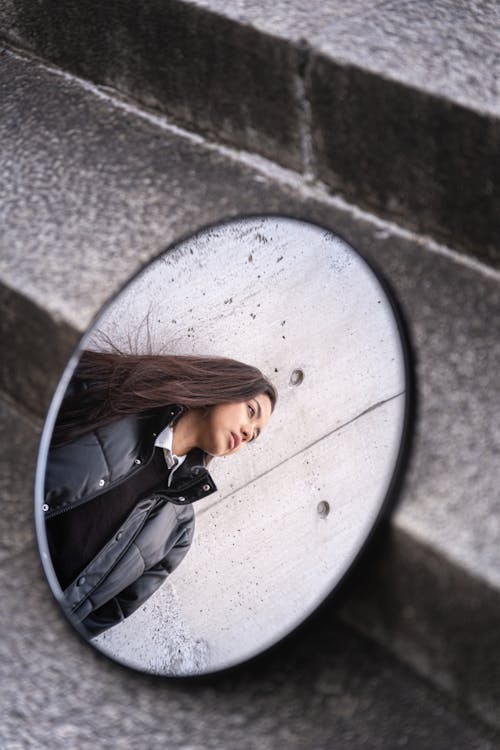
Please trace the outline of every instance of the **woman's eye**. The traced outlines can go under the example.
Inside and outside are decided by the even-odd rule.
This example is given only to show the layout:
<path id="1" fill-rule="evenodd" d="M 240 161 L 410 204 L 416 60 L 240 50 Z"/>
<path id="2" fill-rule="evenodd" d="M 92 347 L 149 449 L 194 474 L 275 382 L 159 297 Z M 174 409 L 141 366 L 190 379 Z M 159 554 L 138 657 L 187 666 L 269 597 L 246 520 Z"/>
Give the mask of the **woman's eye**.
<path id="1" fill-rule="evenodd" d="M 255 409 L 249 404 L 248 406 L 249 408 L 250 416 L 253 417 L 255 413 Z"/>

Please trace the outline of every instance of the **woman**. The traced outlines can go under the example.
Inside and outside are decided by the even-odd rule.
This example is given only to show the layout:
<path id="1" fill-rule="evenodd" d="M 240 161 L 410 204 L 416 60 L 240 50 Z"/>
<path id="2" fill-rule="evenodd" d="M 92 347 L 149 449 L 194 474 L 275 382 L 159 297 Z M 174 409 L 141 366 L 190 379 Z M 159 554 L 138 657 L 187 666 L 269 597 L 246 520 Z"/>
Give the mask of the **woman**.
<path id="1" fill-rule="evenodd" d="M 139 607 L 161 584 L 182 560 L 192 542 L 194 523 L 192 503 L 217 491 L 207 467 L 213 456 L 230 456 L 258 437 L 266 425 L 276 403 L 276 390 L 257 368 L 227 358 L 213 357 L 140 355 L 84 351 L 58 415 L 47 463 L 44 508 L 48 542 L 56 575 L 63 590 L 68 614 L 90 638 L 123 620 Z"/>

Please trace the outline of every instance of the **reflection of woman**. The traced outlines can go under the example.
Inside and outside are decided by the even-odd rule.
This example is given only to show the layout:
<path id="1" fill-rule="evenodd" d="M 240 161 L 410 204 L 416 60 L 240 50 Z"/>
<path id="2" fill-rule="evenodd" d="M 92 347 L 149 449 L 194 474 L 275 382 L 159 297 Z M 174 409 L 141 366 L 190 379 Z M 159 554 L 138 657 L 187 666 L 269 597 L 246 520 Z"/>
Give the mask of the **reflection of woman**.
<path id="1" fill-rule="evenodd" d="M 54 567 L 64 595 L 68 611 L 90 637 L 125 619 L 153 593 L 184 557 L 191 543 L 194 525 L 193 502 L 217 490 L 206 467 L 212 456 L 232 455 L 258 436 L 267 423 L 276 401 L 276 390 L 258 369 L 228 358 L 146 355 L 142 356 L 85 351 L 82 356 L 65 397 L 57 421 L 47 463 L 44 508 L 48 541 Z"/>

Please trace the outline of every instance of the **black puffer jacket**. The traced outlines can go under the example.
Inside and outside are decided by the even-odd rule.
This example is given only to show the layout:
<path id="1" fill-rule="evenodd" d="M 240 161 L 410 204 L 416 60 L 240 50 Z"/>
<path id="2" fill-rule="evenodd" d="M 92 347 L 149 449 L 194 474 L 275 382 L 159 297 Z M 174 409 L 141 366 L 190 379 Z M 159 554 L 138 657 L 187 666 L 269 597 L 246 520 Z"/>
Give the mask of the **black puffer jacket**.
<path id="1" fill-rule="evenodd" d="M 132 613 L 155 591 L 184 557 L 192 541 L 194 522 L 192 503 L 215 492 L 217 488 L 204 465 L 204 453 L 193 449 L 173 475 L 171 487 L 167 487 L 167 467 L 164 486 L 140 499 L 117 531 L 94 558 L 64 591 L 64 602 L 70 617 L 87 636 L 91 637 L 116 624 Z M 178 406 L 171 406 L 145 415 L 126 417 L 99 428 L 76 439 L 70 443 L 50 450 L 47 463 L 44 509 L 46 520 L 90 501 L 101 494 L 124 483 L 153 458 L 155 438 L 167 424 L 172 424 L 183 409 Z"/>

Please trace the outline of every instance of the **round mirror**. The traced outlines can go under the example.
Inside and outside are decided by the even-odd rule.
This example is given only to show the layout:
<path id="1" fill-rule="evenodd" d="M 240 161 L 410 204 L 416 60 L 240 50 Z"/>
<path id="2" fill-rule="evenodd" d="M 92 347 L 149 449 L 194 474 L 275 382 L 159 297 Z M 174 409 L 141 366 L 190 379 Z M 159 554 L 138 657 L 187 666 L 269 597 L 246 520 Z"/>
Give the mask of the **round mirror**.
<path id="1" fill-rule="evenodd" d="M 262 216 L 234 219 L 206 229 L 172 247 L 134 278 L 100 315 L 67 366 L 50 407 L 40 447 L 35 496 L 37 534 L 44 568 L 53 592 L 70 621 L 97 649 L 131 667 L 164 675 L 204 674 L 236 665 L 270 647 L 304 621 L 337 586 L 357 558 L 381 514 L 400 467 L 408 420 L 408 360 L 399 319 L 387 290 L 368 263 L 348 244 L 324 228 L 291 218 Z"/>

